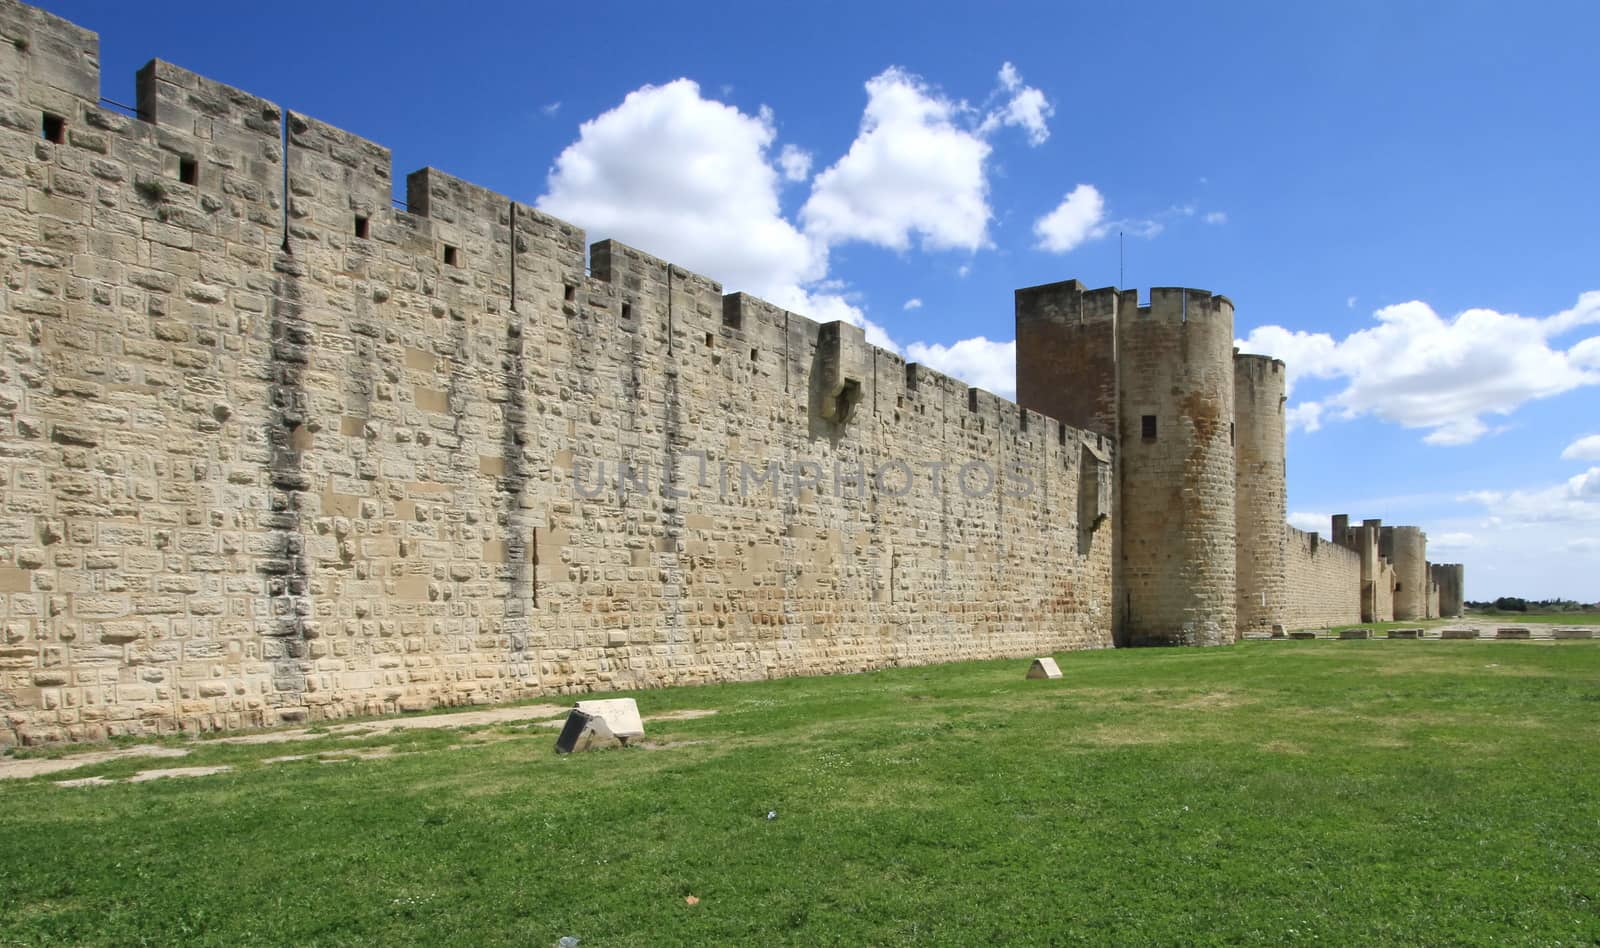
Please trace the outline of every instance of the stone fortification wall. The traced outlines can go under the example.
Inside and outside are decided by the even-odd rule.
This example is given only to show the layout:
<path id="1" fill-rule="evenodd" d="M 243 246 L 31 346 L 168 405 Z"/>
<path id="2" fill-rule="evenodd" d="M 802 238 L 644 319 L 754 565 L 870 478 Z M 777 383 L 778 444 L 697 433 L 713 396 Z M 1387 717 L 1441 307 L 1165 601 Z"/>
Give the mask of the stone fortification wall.
<path id="1" fill-rule="evenodd" d="M 1285 625 L 1291 630 L 1351 624 L 1363 621 L 1361 598 L 1361 556 L 1355 551 L 1323 539 L 1318 535 L 1285 525 L 1286 581 L 1288 606 Z"/>
<path id="2" fill-rule="evenodd" d="M 1374 609 L 1371 618 L 1363 618 L 1362 621 L 1385 622 L 1402 618 L 1395 613 L 1395 589 L 1397 581 L 1394 566 L 1387 561 L 1379 559 L 1374 584 Z"/>
<path id="3" fill-rule="evenodd" d="M 609 240 L 591 247 L 576 227 L 430 168 L 406 178 L 406 209 L 394 209 L 389 151 L 372 142 L 157 60 L 138 75 L 138 118 L 99 107 L 96 36 L 24 5 L 0 3 L 0 693 L 0 742 L 238 726 L 612 688 L 862 670 L 887 665 L 1110 645 L 1112 444 L 870 346 L 853 326 L 816 323 Z"/>

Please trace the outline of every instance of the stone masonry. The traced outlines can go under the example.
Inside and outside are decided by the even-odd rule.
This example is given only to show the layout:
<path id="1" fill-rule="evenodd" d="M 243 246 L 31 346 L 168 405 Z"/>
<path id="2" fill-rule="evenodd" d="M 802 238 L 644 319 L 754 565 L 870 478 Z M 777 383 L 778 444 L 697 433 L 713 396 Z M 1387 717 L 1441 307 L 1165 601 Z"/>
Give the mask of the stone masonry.
<path id="1" fill-rule="evenodd" d="M 1215 643 L 1293 623 L 1295 596 L 1345 588 L 1364 571 L 1299 569 L 1283 520 L 1282 363 L 1232 353 L 1233 303 L 1199 290 L 1085 291 L 1075 283 L 1019 292 L 1019 390 L 1021 407 L 868 344 L 856 326 L 816 323 L 611 240 L 588 245 L 581 229 L 429 167 L 406 176 L 401 208 L 385 147 L 157 59 L 138 72 L 136 116 L 101 106 L 97 35 L 14 0 L 0 2 L 0 744 L 243 727 L 563 693 L 856 671 L 886 666 L 1158 642 Z M 1461 600 L 1460 568 L 1436 587 L 1440 603 Z"/>

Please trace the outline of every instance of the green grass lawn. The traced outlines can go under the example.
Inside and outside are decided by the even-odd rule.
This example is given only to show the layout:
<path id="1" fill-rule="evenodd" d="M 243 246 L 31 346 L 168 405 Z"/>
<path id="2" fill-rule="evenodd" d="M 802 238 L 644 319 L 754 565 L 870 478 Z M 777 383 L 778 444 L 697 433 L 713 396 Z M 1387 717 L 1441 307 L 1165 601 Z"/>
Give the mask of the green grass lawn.
<path id="1" fill-rule="evenodd" d="M 1252 642 L 1221 649 L 1126 650 L 1062 655 L 1063 681 L 1024 681 L 1027 661 L 983 662 L 867 674 L 637 693 L 643 711 L 716 708 L 717 716 L 647 724 L 655 749 L 634 748 L 557 758 L 552 730 L 520 724 L 245 747 L 197 740 L 184 760 L 124 760 L 35 779 L 0 781 L 0 944 L 551 944 L 570 933 L 584 945 L 1277 943 L 1594 944 L 1600 927 L 1600 643 L 1390 642 Z M 160 767 L 226 764 L 232 772 L 206 777 L 67 789 L 51 781 Z M 381 760 L 263 762 L 285 754 L 347 753 L 353 748 L 392 750 Z"/>

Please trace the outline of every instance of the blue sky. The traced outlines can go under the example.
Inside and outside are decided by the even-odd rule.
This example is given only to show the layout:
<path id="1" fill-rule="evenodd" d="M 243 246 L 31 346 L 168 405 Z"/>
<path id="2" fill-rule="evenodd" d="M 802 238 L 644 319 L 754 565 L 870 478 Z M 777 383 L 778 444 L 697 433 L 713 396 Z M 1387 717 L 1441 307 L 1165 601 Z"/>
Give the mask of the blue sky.
<path id="1" fill-rule="evenodd" d="M 1229 294 L 1246 347 L 1286 357 L 1294 377 L 1289 508 L 1303 527 L 1336 512 L 1425 527 L 1433 560 L 1466 562 L 1469 598 L 1563 595 L 1600 600 L 1600 152 L 1593 37 L 1600 32 L 1600 6 L 1584 3 L 997 5 L 982 12 L 955 3 L 647 6 L 393 3 L 222 4 L 47 2 L 44 7 L 102 34 L 103 95 L 131 103 L 136 68 L 158 56 L 365 136 L 393 149 L 397 178 L 427 164 L 553 211 L 601 237 L 615 237 L 819 318 L 853 318 L 913 357 L 1010 395 L 1013 288 L 1075 276 L 1094 287 L 1118 283 L 1118 230 L 1126 233 L 1126 286 L 1187 285 Z"/>

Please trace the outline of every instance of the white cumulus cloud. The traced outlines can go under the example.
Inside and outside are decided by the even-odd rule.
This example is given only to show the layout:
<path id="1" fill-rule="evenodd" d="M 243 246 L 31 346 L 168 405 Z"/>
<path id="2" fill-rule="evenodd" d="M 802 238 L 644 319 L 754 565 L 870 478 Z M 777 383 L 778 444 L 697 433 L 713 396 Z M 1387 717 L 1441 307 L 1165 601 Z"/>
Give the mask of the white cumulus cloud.
<path id="1" fill-rule="evenodd" d="M 809 152 L 792 144 L 785 144 L 780 152 L 778 162 L 786 181 L 797 182 L 805 181 L 809 176 L 813 158 Z"/>
<path id="2" fill-rule="evenodd" d="M 1097 189 L 1087 184 L 1079 184 L 1065 196 L 1058 206 L 1035 222 L 1034 229 L 1039 248 L 1054 253 L 1068 252 L 1087 241 L 1104 235 L 1104 199 Z"/>
<path id="3" fill-rule="evenodd" d="M 1420 300 L 1392 305 L 1375 312 L 1376 325 L 1337 340 L 1329 334 L 1293 331 L 1277 326 L 1258 327 L 1237 343 L 1243 351 L 1274 355 L 1287 363 L 1289 386 L 1306 377 L 1343 380 L 1343 388 L 1320 402 L 1291 406 L 1290 417 L 1298 410 L 1311 431 L 1329 411 L 1344 419 L 1370 415 L 1405 427 L 1426 430 L 1425 442 L 1440 445 L 1468 444 L 1491 431 L 1486 416 L 1506 416 L 1526 402 L 1600 383 L 1600 337 L 1588 338 L 1564 350 L 1556 338 L 1565 332 L 1600 322 L 1600 291 L 1582 293 L 1576 306 L 1550 317 L 1534 318 L 1473 308 L 1446 320 Z"/>
<path id="4" fill-rule="evenodd" d="M 1287 522 L 1291 525 L 1303 531 L 1315 533 L 1327 537 L 1331 530 L 1331 516 L 1327 514 L 1310 512 L 1301 512 L 1297 511 L 1288 513 Z"/>
<path id="5" fill-rule="evenodd" d="M 1054 113 L 1054 109 L 1041 90 L 1026 85 L 1013 63 L 1007 62 L 1002 65 L 998 76 L 1000 87 L 999 94 L 1008 97 L 1004 104 L 988 113 L 979 127 L 979 133 L 987 135 L 1002 126 L 1018 126 L 1026 131 L 1030 145 L 1039 146 L 1048 139 L 1049 131 L 1047 121 Z"/>
<path id="6" fill-rule="evenodd" d="M 807 233 L 828 244 L 857 240 L 904 251 L 916 237 L 925 249 L 979 249 L 988 243 L 987 224 L 991 216 L 985 162 L 992 148 L 980 135 L 958 123 L 964 107 L 936 92 L 920 78 L 894 66 L 866 82 L 868 101 L 857 136 L 846 154 L 814 179 L 812 193 L 799 214 Z"/>
<path id="7" fill-rule="evenodd" d="M 912 298 L 905 301 L 902 307 L 903 310 L 910 311 L 922 308 L 924 304 L 920 298 Z"/>
<path id="8" fill-rule="evenodd" d="M 767 296 L 775 287 L 795 286 L 819 279 L 827 272 L 826 251 L 780 215 L 777 173 L 767 155 L 775 135 L 771 121 L 703 97 L 696 82 L 680 78 L 661 86 L 645 86 L 628 94 L 620 105 L 582 124 L 578 140 L 561 152 L 549 174 L 547 193 L 537 201 L 540 209 L 719 279 L 731 287 Z"/>
<path id="9" fill-rule="evenodd" d="M 1015 369 L 1016 345 L 1014 341 L 992 341 L 981 336 L 958 341 L 950 346 L 914 342 L 907 346 L 906 356 L 909 360 L 920 363 L 965 381 L 970 385 L 988 390 L 1007 398 L 1015 398 Z"/>
<path id="10" fill-rule="evenodd" d="M 1600 467 L 1591 467 L 1587 471 L 1569 478 L 1566 482 L 1547 487 L 1506 491 L 1477 491 L 1464 495 L 1462 499 L 1482 504 L 1496 517 L 1504 521 L 1534 523 L 1582 523 L 1600 520 Z"/>
<path id="11" fill-rule="evenodd" d="M 1561 457 L 1568 460 L 1591 460 L 1600 461 L 1600 434 L 1584 436 L 1574 441 L 1563 450 Z"/>
<path id="12" fill-rule="evenodd" d="M 1207 213 L 1204 217 L 1204 221 L 1208 224 L 1219 225 L 1226 224 L 1228 220 L 1228 215 L 1222 211 L 1213 211 Z"/>

